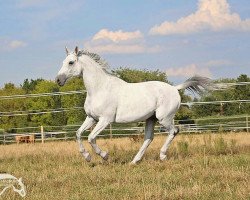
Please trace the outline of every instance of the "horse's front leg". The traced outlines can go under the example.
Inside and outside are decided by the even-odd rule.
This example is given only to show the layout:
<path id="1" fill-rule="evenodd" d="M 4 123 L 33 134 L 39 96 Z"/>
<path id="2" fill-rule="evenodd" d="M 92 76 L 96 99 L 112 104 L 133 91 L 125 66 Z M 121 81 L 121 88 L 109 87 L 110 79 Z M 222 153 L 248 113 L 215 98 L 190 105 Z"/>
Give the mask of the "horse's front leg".
<path id="1" fill-rule="evenodd" d="M 108 120 L 104 119 L 100 119 L 99 121 L 93 130 L 88 137 L 88 140 L 94 150 L 95 150 L 96 154 L 100 155 L 104 160 L 107 160 L 108 158 L 108 153 L 104 151 L 101 150 L 96 143 L 96 138 L 99 133 L 103 130 L 104 130 L 106 126 L 110 123 Z"/>
<path id="2" fill-rule="evenodd" d="M 91 157 L 88 151 L 86 151 L 81 140 L 81 134 L 86 130 L 90 128 L 94 125 L 95 121 L 93 118 L 89 117 L 87 117 L 81 127 L 77 130 L 76 135 L 77 140 L 79 145 L 79 150 L 81 154 L 82 152 L 82 154 L 86 160 L 87 161 L 89 162 L 91 159 Z"/>

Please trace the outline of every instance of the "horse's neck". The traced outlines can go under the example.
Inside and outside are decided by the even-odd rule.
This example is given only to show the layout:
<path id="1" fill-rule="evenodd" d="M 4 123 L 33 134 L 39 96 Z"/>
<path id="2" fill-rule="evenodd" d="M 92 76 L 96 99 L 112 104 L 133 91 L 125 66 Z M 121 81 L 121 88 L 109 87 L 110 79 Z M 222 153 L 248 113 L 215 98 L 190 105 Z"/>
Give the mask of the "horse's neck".
<path id="1" fill-rule="evenodd" d="M 88 93 L 89 94 L 91 95 L 103 89 L 103 88 L 108 81 L 109 79 L 109 75 L 104 72 L 95 62 L 93 62 L 83 68 L 83 78 L 84 84 Z"/>

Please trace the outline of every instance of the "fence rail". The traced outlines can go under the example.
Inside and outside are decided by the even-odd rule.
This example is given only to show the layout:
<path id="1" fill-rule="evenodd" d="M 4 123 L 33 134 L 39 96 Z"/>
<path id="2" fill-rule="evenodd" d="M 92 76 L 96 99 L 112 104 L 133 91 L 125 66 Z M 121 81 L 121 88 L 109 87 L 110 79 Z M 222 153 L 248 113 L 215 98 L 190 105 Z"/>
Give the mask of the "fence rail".
<path id="1" fill-rule="evenodd" d="M 218 118 L 196 119 L 190 119 L 196 122 L 192 124 L 178 124 L 176 125 L 180 130 L 181 133 L 189 134 L 193 133 L 216 132 L 235 132 L 242 131 L 249 132 L 250 129 L 249 124 L 249 116 L 232 116 L 230 117 Z M 19 131 L 21 132 L 16 133 L 6 133 L 0 134 L 0 144 L 4 144 L 15 143 L 16 136 L 26 136 L 35 135 L 35 141 L 40 142 L 63 140 L 74 140 L 76 131 L 81 125 L 67 125 L 65 126 L 47 126 L 35 127 L 13 128 L 12 130 Z M 144 126 L 130 126 L 116 127 L 114 124 L 103 130 L 103 134 L 102 134 L 97 137 L 107 137 L 111 138 L 116 137 L 125 137 L 138 136 L 144 134 Z M 155 134 L 164 134 L 168 131 L 163 127 L 158 124 L 155 128 Z M 83 138 L 87 138 L 90 131 L 91 130 L 87 130 L 83 136 Z M 204 123 L 205 119 L 206 120 L 210 121 L 209 123 Z M 217 122 L 212 123 L 211 120 L 215 120 Z M 144 125 L 144 121 L 139 124 Z M 203 123 L 204 124 L 199 124 L 199 121 Z M 22 130 L 27 130 L 23 132 Z M 178 123 L 179 121 L 175 121 Z"/>

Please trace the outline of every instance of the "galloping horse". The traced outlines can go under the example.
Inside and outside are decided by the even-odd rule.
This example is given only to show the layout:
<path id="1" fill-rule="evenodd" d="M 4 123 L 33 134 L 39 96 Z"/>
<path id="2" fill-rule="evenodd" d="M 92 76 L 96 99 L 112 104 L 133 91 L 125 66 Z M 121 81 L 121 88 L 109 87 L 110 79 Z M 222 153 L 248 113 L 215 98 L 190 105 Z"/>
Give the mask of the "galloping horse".
<path id="1" fill-rule="evenodd" d="M 178 128 L 175 127 L 173 119 L 180 106 L 181 100 L 178 90 L 184 89 L 188 89 L 198 93 L 203 89 L 213 89 L 213 85 L 210 79 L 204 77 L 194 76 L 182 84 L 176 86 L 172 86 L 166 83 L 157 81 L 151 81 L 139 83 L 128 83 L 115 76 L 112 75 L 105 70 L 108 65 L 99 55 L 82 50 L 79 50 L 77 46 L 73 52 L 69 52 L 66 47 L 67 55 L 59 72 L 56 78 L 56 82 L 61 86 L 65 85 L 66 80 L 72 77 L 77 77 L 82 76 L 87 92 L 86 100 L 84 106 L 87 116 L 84 122 L 78 130 L 76 134 L 80 149 L 80 151 L 87 161 L 91 161 L 91 156 L 85 149 L 81 141 L 81 133 L 93 126 L 96 122 L 97 124 L 88 137 L 88 141 L 96 153 L 101 156 L 104 160 L 108 160 L 108 153 L 102 150 L 96 143 L 96 138 L 101 131 L 108 125 L 113 122 L 122 123 L 146 121 L 145 134 L 145 139 L 142 146 L 132 162 L 134 164 L 141 160 L 144 153 L 152 141 L 154 134 L 154 126 L 157 121 L 169 131 L 169 135 L 160 151 L 160 160 L 166 159 L 166 153 L 170 144 L 178 132 Z"/>

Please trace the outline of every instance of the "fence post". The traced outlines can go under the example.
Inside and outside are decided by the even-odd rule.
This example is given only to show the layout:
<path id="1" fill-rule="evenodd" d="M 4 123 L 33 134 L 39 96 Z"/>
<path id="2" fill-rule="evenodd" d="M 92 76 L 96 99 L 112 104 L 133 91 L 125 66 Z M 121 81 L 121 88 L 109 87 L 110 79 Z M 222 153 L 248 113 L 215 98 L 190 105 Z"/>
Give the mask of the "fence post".
<path id="1" fill-rule="evenodd" d="M 113 135 L 112 134 L 112 124 L 110 122 L 110 137 L 111 139 Z"/>
<path id="2" fill-rule="evenodd" d="M 246 116 L 246 129 L 248 133 L 249 131 L 249 125 L 248 120 L 248 116 Z"/>
<path id="3" fill-rule="evenodd" d="M 42 125 L 41 127 L 41 140 L 43 144 L 44 142 L 44 130 Z"/>
<path id="4" fill-rule="evenodd" d="M 5 134 L 3 135 L 4 137 L 4 146 L 6 143 L 6 139 L 5 141 L 6 137 L 5 139 Z"/>

